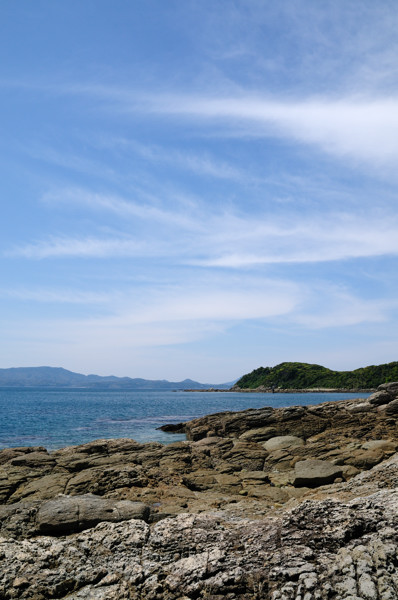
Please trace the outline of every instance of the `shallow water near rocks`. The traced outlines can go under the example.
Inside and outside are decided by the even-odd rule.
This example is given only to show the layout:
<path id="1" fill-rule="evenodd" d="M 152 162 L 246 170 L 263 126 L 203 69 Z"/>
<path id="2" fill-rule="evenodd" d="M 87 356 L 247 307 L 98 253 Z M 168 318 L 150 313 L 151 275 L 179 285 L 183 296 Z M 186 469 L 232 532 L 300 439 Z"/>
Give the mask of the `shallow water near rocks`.
<path id="1" fill-rule="evenodd" d="M 82 444 L 97 439 L 132 438 L 140 442 L 158 441 L 165 444 L 185 439 L 185 435 L 164 433 L 156 428 L 167 423 L 178 423 L 216 412 L 233 411 L 269 406 L 276 407 L 317 404 L 324 402 L 358 397 L 358 394 L 341 393 L 255 394 L 224 392 L 179 392 L 154 390 L 148 391 L 69 389 L 49 388 L 0 388 L 0 448 L 23 446 L 43 446 L 50 450 L 72 445 Z M 367 397 L 368 393 L 360 396 Z"/>

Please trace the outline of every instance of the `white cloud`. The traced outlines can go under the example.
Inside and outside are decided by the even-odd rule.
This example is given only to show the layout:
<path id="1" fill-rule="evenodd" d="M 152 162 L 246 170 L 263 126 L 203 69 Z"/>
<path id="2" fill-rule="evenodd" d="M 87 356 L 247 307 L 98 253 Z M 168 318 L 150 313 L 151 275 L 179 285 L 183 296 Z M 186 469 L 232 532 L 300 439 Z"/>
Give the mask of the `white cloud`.
<path id="1" fill-rule="evenodd" d="M 344 93 L 305 94 L 301 90 L 300 95 L 253 92 L 247 95 L 242 87 L 232 95 L 199 94 L 148 92 L 121 86 L 108 86 L 97 84 L 76 84 L 53 86 L 27 85 L 33 88 L 37 87 L 47 93 L 93 97 L 102 100 L 101 110 L 123 117 L 146 114 L 152 119 L 154 115 L 188 119 L 194 131 L 200 128 L 203 135 L 206 121 L 211 121 L 210 135 L 214 136 L 261 137 L 278 137 L 296 143 L 308 144 L 339 158 L 368 164 L 394 166 L 398 156 L 398 97 L 395 91 L 380 93 L 374 90 L 362 92 L 358 82 L 353 85 L 352 91 Z M 239 169 L 219 160 L 193 154 L 172 150 L 169 157 L 163 155 L 160 146 L 137 144 L 135 149 L 148 159 L 178 162 L 187 169 L 220 178 L 232 179 L 241 177 Z M 73 156 L 70 163 L 80 169 L 85 165 Z M 362 65 L 363 77 L 370 78 L 366 65 Z M 388 53 L 389 58 L 384 69 L 391 70 L 391 57 Z M 65 159 L 54 154 L 53 160 L 63 163 Z M 372 74 L 376 69 L 373 64 L 368 67 Z M 92 164 L 88 161 L 87 168 L 92 169 Z"/>
<path id="2" fill-rule="evenodd" d="M 344 158 L 374 163 L 386 163 L 391 165 L 398 157 L 398 97 L 366 98 L 359 97 L 327 98 L 315 98 L 288 101 L 279 99 L 275 100 L 252 96 L 214 98 L 189 96 L 158 96 L 151 98 L 147 98 L 146 105 L 139 106 L 132 104 L 131 110 L 147 110 L 155 113 L 215 120 L 233 127 L 246 124 L 245 134 L 251 133 L 257 136 L 277 136 L 317 146 L 325 152 Z"/>
<path id="3" fill-rule="evenodd" d="M 93 305 L 94 304 L 107 304 L 111 302 L 115 302 L 120 296 L 117 292 L 112 293 L 98 292 L 88 292 L 77 289 L 43 288 L 37 288 L 19 287 L 21 288 L 4 289 L 0 289 L 0 298 L 8 298 L 25 302 L 52 303 L 79 304 Z"/>
<path id="4" fill-rule="evenodd" d="M 20 150 L 24 152 L 35 159 L 73 171 L 88 174 L 95 177 L 105 178 L 112 181 L 116 181 L 119 177 L 116 171 L 105 164 L 96 161 L 91 158 L 71 153 L 65 150 L 57 150 L 53 147 L 42 145 L 36 143 L 21 145 Z"/>
<path id="5" fill-rule="evenodd" d="M 83 189 L 75 188 L 68 188 L 45 193 L 42 199 L 45 203 L 55 203 L 89 208 L 98 211 L 107 211 L 122 217 L 138 218 L 150 222 L 154 222 L 173 225 L 186 228 L 196 228 L 195 221 L 175 210 L 166 210 L 148 202 L 138 202 L 130 199 L 128 200 L 114 194 L 106 194 L 94 193 Z"/>
<path id="6" fill-rule="evenodd" d="M 113 315 L 82 318 L 20 317 L 18 321 L 3 327 L 2 336 L 23 348 L 33 347 L 44 356 L 49 345 L 52 349 L 52 364 L 65 364 L 65 357 L 80 357 L 85 365 L 84 355 L 93 357 L 106 366 L 105 357 L 113 356 L 110 364 L 115 364 L 115 357 L 127 364 L 126 358 L 141 349 L 150 348 L 154 351 L 163 346 L 177 347 L 182 344 L 193 344 L 204 339 L 208 343 L 214 337 L 222 336 L 236 325 L 251 321 L 258 327 L 259 322 L 285 328 L 295 327 L 296 335 L 301 328 L 305 331 L 333 328 L 349 328 L 357 325 L 387 322 L 391 310 L 396 310 L 396 303 L 384 300 L 368 300 L 345 290 L 329 285 L 294 284 L 281 280 L 261 280 L 241 275 L 240 277 L 208 278 L 186 282 L 186 286 L 176 285 L 157 289 L 153 286 L 140 292 L 128 290 L 121 294 L 117 303 L 110 304 Z M 59 291 L 55 290 L 52 296 L 56 303 Z M 51 300 L 51 294 L 47 293 L 45 301 Z M 251 345 L 246 338 L 245 347 Z M 266 353 L 274 355 L 269 348 Z M 131 367 L 124 374 L 131 373 Z"/>
<path id="7" fill-rule="evenodd" d="M 62 199 L 70 198 L 97 212 L 109 211 L 119 215 L 121 231 L 85 237 L 52 236 L 47 239 L 15 247 L 7 252 L 7 256 L 22 257 L 34 259 L 76 257 L 91 258 L 146 257 L 150 259 L 169 258 L 173 265 L 194 265 L 204 267 L 218 267 L 237 268 L 280 263 L 315 263 L 398 254 L 398 217 L 392 213 L 379 214 L 377 208 L 360 215 L 326 212 L 322 215 L 295 215 L 291 213 L 286 217 L 266 212 L 254 215 L 235 214 L 231 211 L 194 207 L 183 214 L 178 212 L 136 203 L 115 197 L 78 192 L 62 195 Z M 135 227 L 132 234 L 130 224 L 134 224 L 137 217 L 142 221 L 143 227 Z"/>
<path id="8" fill-rule="evenodd" d="M 108 110 L 117 115 L 167 115 L 191 120 L 191 126 L 195 129 L 203 127 L 206 121 L 211 121 L 211 135 L 221 136 L 226 135 L 266 137 L 277 137 L 314 146 L 326 153 L 345 159 L 379 165 L 395 166 L 398 155 L 398 98 L 395 91 L 379 93 L 373 90 L 361 92 L 362 87 L 358 81 L 353 84 L 352 91 L 319 95 L 306 95 L 301 90 L 300 95 L 263 94 L 256 92 L 247 95 L 242 87 L 234 95 L 212 94 L 205 95 L 180 93 L 167 94 L 162 92 L 148 93 L 127 87 L 107 86 L 96 84 L 76 84 L 53 86 L 27 85 L 33 88 L 37 87 L 48 93 L 94 97 L 103 101 L 102 110 Z M 219 161 L 175 151 L 174 158 L 187 168 L 223 178 L 233 178 L 239 175 L 239 170 Z M 139 145 L 135 149 L 153 160 L 164 160 L 158 147 L 143 144 L 140 150 Z M 362 69 L 362 77 L 368 80 L 377 69 L 373 63 L 367 68 L 367 64 L 359 65 Z M 385 69 L 391 73 L 391 53 L 387 53 Z"/>
<path id="9" fill-rule="evenodd" d="M 92 352 L 106 340 L 106 348 L 130 348 L 169 345 L 194 342 L 228 329 L 232 324 L 242 320 L 267 319 L 291 313 L 300 301 L 301 293 L 297 285 L 277 280 L 263 280 L 259 282 L 246 276 L 238 279 L 232 278 L 203 278 L 197 281 L 187 281 L 185 285 L 171 285 L 160 288 L 153 286 L 140 290 L 127 290 L 120 292 L 117 303 L 112 304 L 113 315 L 78 319 L 72 318 L 56 319 L 35 317 L 35 319 L 21 318 L 18 324 L 12 323 L 13 332 L 6 327 L 3 332 L 5 336 L 12 335 L 14 339 L 59 344 L 60 340 L 67 346 L 76 345 Z M 54 290 L 52 297 L 55 302 L 59 302 L 59 290 Z M 51 292 L 41 299 L 46 302 L 51 299 Z M 34 292 L 27 294 L 39 301 Z"/>
<path id="10" fill-rule="evenodd" d="M 277 315 L 290 313 L 298 301 L 299 291 L 296 285 L 270 280 L 264 280 L 256 285 L 250 284 L 243 279 L 245 290 L 235 290 L 224 280 L 222 287 L 215 282 L 208 281 L 209 289 L 201 289 L 207 285 L 203 282 L 197 287 L 190 285 L 187 290 L 179 289 L 176 294 L 172 289 L 154 301 L 147 299 L 143 307 L 134 309 L 129 315 L 123 315 L 122 322 L 142 324 L 154 322 L 205 321 L 230 321 L 246 319 L 268 318 Z"/>
<path id="11" fill-rule="evenodd" d="M 385 300 L 367 300 L 356 296 L 348 292 L 342 292 L 338 290 L 333 290 L 330 286 L 326 286 L 326 290 L 322 291 L 312 290 L 311 310 L 300 312 L 293 317 L 294 322 L 307 328 L 314 329 L 349 327 L 366 323 L 381 323 L 386 322 L 392 309 L 397 308 L 398 303 Z"/>
<path id="12" fill-rule="evenodd" d="M 221 179 L 237 181 L 250 179 L 247 174 L 239 168 L 209 154 L 203 153 L 201 154 L 190 151 L 180 151 L 171 147 L 163 147 L 153 144 L 149 145 L 140 143 L 136 141 L 120 138 L 116 138 L 104 143 L 111 146 L 115 146 L 129 150 L 147 160 L 151 162 L 169 164 L 175 167 L 192 172 L 196 174 Z"/>
<path id="13" fill-rule="evenodd" d="M 65 236 L 59 237 L 52 237 L 47 240 L 29 244 L 15 248 L 7 252 L 5 256 L 14 257 L 22 257 L 30 259 L 61 258 L 71 257 L 88 258 L 95 258 L 134 256 L 146 254 L 151 256 L 151 249 L 131 239 L 102 239 L 93 237 L 85 238 L 72 238 Z"/>
<path id="14" fill-rule="evenodd" d="M 240 222 L 240 226 L 222 229 L 219 233 L 219 240 L 215 239 L 212 248 L 213 254 L 206 257 L 192 260 L 193 264 L 205 266 L 237 268 L 263 264 L 294 263 L 316 263 L 368 257 L 398 254 L 397 220 L 395 216 L 376 217 L 370 214 L 363 217 L 341 214 L 326 214 L 322 217 L 291 218 L 295 225 L 287 225 L 276 221 L 262 224 L 260 218 L 255 222 L 249 220 Z"/>

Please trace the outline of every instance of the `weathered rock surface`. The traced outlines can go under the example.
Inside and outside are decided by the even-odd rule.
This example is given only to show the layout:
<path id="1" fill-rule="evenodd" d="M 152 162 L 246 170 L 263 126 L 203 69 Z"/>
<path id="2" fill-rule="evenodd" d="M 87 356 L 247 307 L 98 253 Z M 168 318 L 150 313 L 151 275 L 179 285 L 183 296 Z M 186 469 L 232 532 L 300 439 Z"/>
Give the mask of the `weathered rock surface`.
<path id="1" fill-rule="evenodd" d="M 0 534 L 4 537 L 30 537 L 40 534 L 58 535 L 68 534 L 92 527 L 98 523 L 104 521 L 116 522 L 133 519 L 150 520 L 150 508 L 142 503 L 125 500 L 117 501 L 106 499 L 90 494 L 80 496 L 58 496 L 51 500 L 45 501 L 22 502 L 0 506 Z"/>
<path id="2" fill-rule="evenodd" d="M 271 438 L 262 445 L 267 451 L 272 452 L 278 450 L 284 450 L 296 447 L 300 447 L 304 445 L 304 440 L 296 436 L 287 435 L 283 436 L 276 436 Z"/>
<path id="3" fill-rule="evenodd" d="M 89 494 L 81 496 L 59 496 L 42 504 L 36 515 L 36 523 L 38 532 L 56 535 L 73 532 L 91 527 L 102 521 L 119 521 L 133 519 L 147 520 L 149 516 L 149 508 L 142 503 L 123 500 L 116 502 Z"/>
<path id="4" fill-rule="evenodd" d="M 132 520 L 124 523 L 102 523 L 87 531 L 62 538 L 44 537 L 23 541 L 0 539 L 1 574 L 0 579 L 0 597 L 6 600 L 13 598 L 43 600 L 51 598 L 86 599 L 166 599 L 225 598 L 281 600 L 285 598 L 327 599 L 360 598 L 364 600 L 393 599 L 398 597 L 397 550 L 398 534 L 398 491 L 384 490 L 368 497 L 344 503 L 337 500 L 307 501 L 282 515 L 255 521 L 228 517 L 221 512 L 196 515 L 183 514 L 171 519 L 166 519 L 151 527 L 143 521 Z"/>
<path id="5" fill-rule="evenodd" d="M 371 397 L 304 407 L 250 409 L 237 413 L 218 413 L 176 427 L 185 430 L 190 441 L 169 444 L 140 444 L 132 440 L 100 440 L 50 453 L 43 447 L 0 450 L 0 599 L 29 598 L 36 600 L 56 598 L 179 600 L 206 598 L 291 600 L 398 600 L 397 566 L 398 484 L 398 383 L 383 384 Z"/>
<path id="6" fill-rule="evenodd" d="M 396 408 L 395 384 L 388 384 L 368 399 L 349 400 L 305 407 L 251 409 L 237 413 L 220 413 L 185 423 L 184 428 L 191 441 L 173 443 L 167 446 L 159 444 L 140 444 L 132 440 L 100 440 L 76 447 L 67 448 L 51 453 L 40 447 L 7 449 L 0 452 L 0 502 L 4 504 L 49 500 L 60 494 L 75 496 L 91 493 L 104 498 L 139 501 L 152 506 L 153 511 L 175 514 L 184 510 L 196 512 L 214 507 L 214 494 L 218 495 L 221 506 L 248 495 L 247 490 L 234 475 L 247 471 L 264 471 L 268 476 L 250 494 L 264 497 L 264 490 L 260 492 L 259 486 L 285 486 L 286 498 L 294 497 L 295 463 L 309 460 L 321 460 L 343 467 L 341 475 L 345 480 L 360 471 L 371 468 L 393 454 L 398 446 L 398 424 L 394 416 Z"/>
<path id="7" fill-rule="evenodd" d="M 314 459 L 299 461 L 295 464 L 295 475 L 293 483 L 296 487 L 316 487 L 334 482 L 336 478 L 340 477 L 343 473 L 342 467 L 335 466 L 331 462 Z"/>

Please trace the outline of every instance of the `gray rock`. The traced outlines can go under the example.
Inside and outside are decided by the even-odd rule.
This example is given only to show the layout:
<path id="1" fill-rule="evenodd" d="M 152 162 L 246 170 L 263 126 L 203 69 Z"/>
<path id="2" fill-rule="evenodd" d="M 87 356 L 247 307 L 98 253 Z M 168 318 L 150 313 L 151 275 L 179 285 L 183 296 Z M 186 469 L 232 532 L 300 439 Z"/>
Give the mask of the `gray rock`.
<path id="1" fill-rule="evenodd" d="M 350 413 L 355 414 L 360 413 L 364 413 L 368 412 L 370 408 L 373 408 L 367 400 L 366 400 L 359 403 L 354 403 L 350 406 L 351 405 L 347 405 L 347 409 Z"/>
<path id="2" fill-rule="evenodd" d="M 326 461 L 315 459 L 308 459 L 310 460 L 299 461 L 294 465 L 295 475 L 293 483 L 294 487 L 316 487 L 332 483 L 337 477 L 341 477 L 343 472 L 343 468 Z"/>
<path id="3" fill-rule="evenodd" d="M 24 447 L 6 448 L 0 451 L 0 464 L 3 464 L 9 461 L 13 458 L 30 453 L 47 453 L 46 448 L 40 446 L 38 447 Z"/>
<path id="4" fill-rule="evenodd" d="M 68 534 L 91 527 L 102 521 L 116 522 L 129 519 L 139 519 L 146 520 L 149 515 L 149 508 L 143 503 L 127 501 L 120 501 L 116 502 L 89 494 L 79 496 L 60 496 L 41 505 L 36 516 L 37 529 L 41 533 L 55 535 Z"/>
<path id="5" fill-rule="evenodd" d="M 210 437 L 203 438 L 197 441 L 192 443 L 193 448 L 199 448 L 211 446 L 218 444 L 222 439 L 222 438 L 215 436 L 208 436 Z"/>
<path id="6" fill-rule="evenodd" d="M 288 406 L 290 407 L 285 407 L 281 409 L 281 416 L 282 420 L 295 420 L 300 419 L 305 415 L 307 408 L 302 406 Z"/>
<path id="7" fill-rule="evenodd" d="M 244 481 L 267 481 L 268 479 L 268 474 L 263 471 L 241 471 L 238 475 L 241 480 Z"/>
<path id="8" fill-rule="evenodd" d="M 196 515 L 182 514 L 173 519 L 166 519 L 152 526 L 142 521 L 132 520 L 120 523 L 101 523 L 94 528 L 63 538 L 39 537 L 29 540 L 0 539 L 0 597 L 4 600 L 45 600 L 49 598 L 91 600 L 131 600 L 140 598 L 178 600 L 213 598 L 231 600 L 300 598 L 345 600 L 355 598 L 370 600 L 378 598 L 396 600 L 398 596 L 398 572 L 396 568 L 398 509 L 398 490 L 383 490 L 367 498 L 359 498 L 347 503 L 334 500 L 308 501 L 282 515 L 256 520 L 230 518 L 221 512 Z"/>
<path id="9" fill-rule="evenodd" d="M 394 395 L 393 395 L 386 390 L 381 390 L 374 393 L 370 396 L 368 398 L 368 402 L 373 405 L 377 406 L 385 404 L 387 404 L 392 400 L 394 399 Z"/>
<path id="10" fill-rule="evenodd" d="M 388 453 L 393 453 L 397 447 L 397 443 L 393 440 L 385 440 L 379 439 L 381 440 L 371 440 L 366 442 L 362 444 L 362 448 L 366 450 L 381 450 Z"/>
<path id="11" fill-rule="evenodd" d="M 230 463 L 248 471 L 254 471 L 263 470 L 265 460 L 268 454 L 262 446 L 254 442 L 250 442 L 246 440 L 237 440 L 232 448 L 223 455 L 224 460 Z"/>
<path id="12" fill-rule="evenodd" d="M 299 447 L 304 445 L 304 440 L 296 436 L 288 435 L 284 436 L 277 436 L 271 438 L 262 445 L 268 452 L 272 452 L 277 450 L 294 448 Z"/>
<path id="13" fill-rule="evenodd" d="M 275 427 L 260 427 L 262 428 L 250 429 L 239 436 L 243 440 L 258 442 L 262 442 L 268 440 L 276 435 L 276 431 Z"/>
<path id="14" fill-rule="evenodd" d="M 379 385 L 377 389 L 379 390 L 383 390 L 388 392 L 395 396 L 396 395 L 398 394 L 398 382 L 390 382 Z"/>
<path id="15" fill-rule="evenodd" d="M 55 459 L 45 451 L 46 452 L 33 452 L 17 456 L 11 459 L 10 464 L 14 466 L 20 466 L 27 467 L 32 469 L 37 468 L 42 468 L 48 466 L 52 467 L 55 463 Z"/>
<path id="16" fill-rule="evenodd" d="M 390 416 L 398 414 L 398 399 L 396 399 L 387 404 L 385 408 L 385 413 Z"/>

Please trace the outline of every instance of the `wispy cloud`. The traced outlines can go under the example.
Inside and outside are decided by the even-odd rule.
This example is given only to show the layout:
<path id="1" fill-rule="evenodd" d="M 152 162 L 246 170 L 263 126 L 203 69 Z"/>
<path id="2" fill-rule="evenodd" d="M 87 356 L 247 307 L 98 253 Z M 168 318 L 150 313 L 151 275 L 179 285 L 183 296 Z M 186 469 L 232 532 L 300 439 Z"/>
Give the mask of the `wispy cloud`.
<path id="1" fill-rule="evenodd" d="M 251 177 L 241 169 L 209 154 L 201 154 L 190 151 L 179 151 L 174 148 L 157 146 L 153 144 L 149 145 L 140 143 L 133 140 L 120 138 L 110 140 L 109 145 L 116 146 L 129 150 L 147 160 L 151 162 L 168 164 L 183 170 L 191 171 L 196 174 L 221 179 L 237 181 L 255 179 Z"/>
<path id="2" fill-rule="evenodd" d="M 256 136 L 277 136 L 317 146 L 325 152 L 343 158 L 348 158 L 361 161 L 392 164 L 398 157 L 398 97 L 364 98 L 360 97 L 324 98 L 309 98 L 304 100 L 288 101 L 241 95 L 241 97 L 226 97 L 218 98 L 191 96 L 158 96 L 151 99 L 147 98 L 146 110 L 160 114 L 167 114 L 186 118 L 190 116 L 204 120 L 217 120 L 229 126 L 245 125 L 244 134 L 252 134 Z M 145 110 L 143 106 L 139 107 L 132 104 L 131 110 Z"/>
<path id="3" fill-rule="evenodd" d="M 96 214 L 110 212 L 118 216 L 120 229 L 88 236 L 55 236 L 9 249 L 6 255 L 34 259 L 76 257 L 89 258 L 137 257 L 158 258 L 170 258 L 173 264 L 185 264 L 203 267 L 218 267 L 237 268 L 280 263 L 316 263 L 386 255 L 396 256 L 398 252 L 398 219 L 396 215 L 385 211 L 381 215 L 376 208 L 360 214 L 355 214 L 326 211 L 322 214 L 293 214 L 291 209 L 287 215 L 264 211 L 246 215 L 232 208 L 203 207 L 193 206 L 181 214 L 175 209 L 171 210 L 126 200 L 120 197 L 89 193 L 79 190 L 68 190 L 59 194 L 50 194 L 46 200 L 75 202 Z M 143 225 L 131 231 L 131 226 L 138 218 Z"/>
<path id="4" fill-rule="evenodd" d="M 46 240 L 17 247 L 7 252 L 5 256 L 14 257 L 22 257 L 30 259 L 58 258 L 73 257 L 85 258 L 100 257 L 100 258 L 145 255 L 143 254 L 151 255 L 152 251 L 149 245 L 144 248 L 143 243 L 134 241 L 133 239 L 123 239 L 119 238 L 109 239 L 103 239 L 91 237 L 85 238 L 79 238 L 63 236 L 59 237 L 51 237 Z"/>
<path id="5" fill-rule="evenodd" d="M 169 93 L 140 90 L 123 86 L 73 83 L 50 86 L 32 83 L 32 88 L 36 87 L 46 93 L 96 98 L 101 101 L 101 110 L 107 111 L 109 117 L 116 115 L 123 118 L 146 115 L 151 118 L 165 116 L 189 120 L 193 131 L 200 129 L 203 135 L 206 122 L 212 122 L 208 132 L 213 136 L 258 137 L 278 137 L 291 142 L 311 145 L 330 155 L 346 160 L 378 166 L 394 166 L 398 156 L 398 98 L 396 90 L 381 92 L 372 90 L 361 93 L 356 85 L 351 91 L 306 95 L 302 92 L 288 95 L 253 92 L 248 94 L 241 88 L 233 94 L 226 95 L 221 93 L 200 94 L 179 92 Z M 152 160 L 177 161 L 187 169 L 220 178 L 237 178 L 241 176 L 239 169 L 219 160 L 215 161 L 205 156 L 196 156 L 192 153 L 185 154 L 176 150 L 167 158 L 156 145 L 137 144 L 135 150 Z M 388 71 L 391 67 L 391 58 L 386 57 Z M 62 156 L 53 158 L 62 163 Z"/>
<path id="6" fill-rule="evenodd" d="M 128 318 L 125 314 L 121 321 L 139 324 L 154 322 L 206 321 L 230 321 L 248 319 L 268 318 L 272 316 L 290 313 L 296 305 L 300 297 L 299 286 L 292 283 L 269 279 L 265 279 L 260 282 L 254 282 L 244 277 L 245 289 L 239 290 L 235 289 L 227 279 L 223 278 L 218 282 L 214 280 L 211 284 L 210 289 L 206 289 L 203 279 L 199 280 L 199 284 L 188 283 L 185 289 L 180 286 L 176 289 L 171 288 L 152 299 L 147 299 L 144 306 L 135 308 Z"/>
<path id="7" fill-rule="evenodd" d="M 38 143 L 32 144 L 25 144 L 21 147 L 21 151 L 25 152 L 34 159 L 61 167 L 65 169 L 107 179 L 113 181 L 119 179 L 120 175 L 112 168 L 102 162 L 99 162 L 75 152 L 68 152 L 66 149 L 58 150 L 53 147 L 38 144 Z"/>
<path id="8" fill-rule="evenodd" d="M 89 305 L 96 305 L 107 304 L 116 301 L 121 295 L 115 292 L 111 293 L 103 292 L 89 292 L 78 289 L 52 288 L 36 288 L 20 287 L 18 288 L 0 288 L 0 298 L 7 299 L 7 298 L 25 302 L 78 304 Z"/>
<path id="9" fill-rule="evenodd" d="M 89 210 L 110 212 L 122 217 L 137 218 L 148 222 L 172 225 L 187 229 L 197 229 L 197 225 L 193 219 L 176 210 L 163 208 L 157 198 L 152 197 L 153 203 L 128 199 L 113 194 L 95 193 L 79 188 L 63 188 L 63 189 L 51 191 L 43 195 L 42 202 L 49 204 L 55 204 L 72 205 L 91 209 Z M 154 205 L 157 200 L 158 205 Z"/>
<path id="10" fill-rule="evenodd" d="M 383 216 L 373 215 L 356 216 L 347 214 L 332 214 L 320 216 L 298 217 L 292 218 L 293 224 L 288 224 L 282 219 L 273 219 L 266 215 L 263 223 L 260 218 L 255 222 L 250 220 L 244 221 L 228 219 L 226 228 L 219 231 L 219 237 L 214 236 L 211 255 L 194 260 L 194 264 L 217 267 L 240 267 L 263 264 L 288 263 L 311 263 L 335 261 L 357 258 L 398 254 L 398 240 L 396 235 L 397 219 L 394 215 Z"/>
<path id="11" fill-rule="evenodd" d="M 379 300 L 367 300 L 349 291 L 329 285 L 312 287 L 307 283 L 298 284 L 276 279 L 258 279 L 242 274 L 238 277 L 200 278 L 197 282 L 192 279 L 183 286 L 179 284 L 170 285 L 165 288 L 150 287 L 139 294 L 135 291 L 126 292 L 121 302 L 113 305 L 113 312 L 107 316 L 92 316 L 84 318 L 62 318 L 22 316 L 17 323 L 12 323 L 12 339 L 19 347 L 40 349 L 52 344 L 52 364 L 65 364 L 65 357 L 73 355 L 76 364 L 86 356 L 92 356 L 106 370 L 110 352 L 119 358 L 128 370 L 128 362 L 135 353 L 150 348 L 152 358 L 160 347 L 177 347 L 223 336 L 235 326 L 250 322 L 257 328 L 260 322 L 268 326 L 293 328 L 297 331 L 314 332 L 323 329 L 342 329 L 364 324 L 381 324 L 387 321 L 390 311 L 397 308 L 396 303 Z M 248 349 L 251 344 L 250 340 L 240 342 Z M 286 347 L 282 359 L 291 355 Z M 269 349 L 266 354 L 275 357 L 275 353 Z M 10 334 L 6 325 L 3 331 L 4 335 Z M 313 349 L 304 349 L 306 353 L 313 353 Z M 264 352 L 268 345 L 265 339 Z"/>
<path id="12" fill-rule="evenodd" d="M 140 90 L 123 86 L 75 83 L 54 85 L 20 82 L 21 86 L 36 88 L 48 94 L 72 95 L 93 98 L 101 101 L 101 109 L 115 115 L 132 116 L 146 114 L 151 117 L 165 115 L 181 119 L 190 119 L 193 131 L 199 127 L 203 130 L 206 121 L 211 121 L 211 135 L 225 135 L 267 137 L 277 137 L 314 146 L 331 155 L 345 159 L 379 165 L 394 165 L 398 155 L 398 97 L 395 89 L 381 93 L 376 90 L 360 91 L 359 85 L 354 85 L 352 90 L 309 95 L 304 93 L 286 95 L 254 92 L 247 94 L 242 87 L 233 94 L 200 94 L 179 92 L 169 93 Z M 175 151 L 174 159 L 189 168 L 220 178 L 236 177 L 239 171 L 219 161 L 217 165 L 205 157 L 191 156 Z M 166 160 L 155 145 L 146 147 L 135 148 L 152 159 Z M 392 56 L 387 54 L 383 68 L 391 72 Z M 369 70 L 373 73 L 374 65 L 363 65 L 364 77 L 369 78 Z M 7 86 L 13 82 L 2 82 Z"/>
<path id="13" fill-rule="evenodd" d="M 311 329 L 317 329 L 343 327 L 349 327 L 366 323 L 382 323 L 388 321 L 392 311 L 397 309 L 398 302 L 394 300 L 378 299 L 369 299 L 363 298 L 347 290 L 342 290 L 327 283 L 322 290 L 314 286 L 311 290 L 311 300 L 308 306 L 303 311 L 299 310 L 292 318 L 295 323 Z"/>
<path id="14" fill-rule="evenodd" d="M 192 278 L 183 286 L 179 283 L 161 287 L 151 286 L 142 290 L 127 290 L 119 295 L 119 302 L 113 304 L 113 312 L 109 316 L 93 317 L 82 319 L 69 318 L 59 319 L 45 318 L 45 328 L 41 319 L 36 319 L 36 324 L 29 321 L 29 335 L 37 339 L 54 340 L 62 339 L 65 344 L 81 344 L 84 348 L 96 346 L 100 340 L 107 339 L 107 347 L 130 348 L 184 343 L 191 342 L 228 329 L 232 324 L 243 320 L 264 319 L 290 314 L 300 301 L 301 295 L 299 287 L 295 284 L 275 279 L 266 279 L 259 282 L 249 277 L 239 278 L 245 282 L 241 290 L 236 288 L 236 279 L 224 278 Z M 54 290 L 53 297 L 55 302 L 59 301 L 60 290 Z M 22 322 L 16 334 L 22 335 L 26 326 Z M 46 302 L 52 297 L 48 290 L 42 300 Z M 27 294 L 36 298 L 36 292 L 32 291 Z"/>

